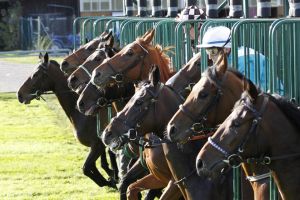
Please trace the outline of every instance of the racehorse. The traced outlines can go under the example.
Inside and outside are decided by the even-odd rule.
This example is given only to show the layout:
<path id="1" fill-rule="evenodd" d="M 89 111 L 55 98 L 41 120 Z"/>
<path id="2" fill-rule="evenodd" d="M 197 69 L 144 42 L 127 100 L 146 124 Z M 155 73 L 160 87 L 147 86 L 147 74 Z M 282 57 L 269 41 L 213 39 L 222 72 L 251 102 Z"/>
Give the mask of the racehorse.
<path id="1" fill-rule="evenodd" d="M 94 39 L 83 45 L 78 49 L 64 59 L 61 64 L 60 69 L 68 76 L 90 56 L 96 49 L 105 47 L 105 46 L 108 42 L 109 44 L 111 39 L 113 39 L 112 32 L 108 32 L 108 33 L 104 31 L 100 36 Z"/>
<path id="2" fill-rule="evenodd" d="M 98 47 L 77 69 L 71 74 L 70 75 L 68 79 L 68 84 L 69 88 L 70 88 L 78 94 L 80 94 L 90 80 L 92 71 L 106 59 L 110 58 L 114 56 L 116 52 L 113 50 L 113 46 L 114 42 L 113 37 L 110 37 L 113 39 L 108 40 L 107 44 L 105 44 L 105 46 L 101 48 Z"/>
<path id="3" fill-rule="evenodd" d="M 239 101 L 236 102 L 232 112 L 209 139 L 197 157 L 197 169 L 199 174 L 219 175 L 221 169 L 228 166 L 234 167 L 242 163 L 254 162 L 267 167 L 272 171 L 272 175 L 277 185 L 282 198 L 286 200 L 293 200 L 299 198 L 300 181 L 299 169 L 300 171 L 300 120 L 300 110 L 292 103 L 278 95 L 274 97 L 259 91 L 252 82 L 248 80 L 245 85 L 246 89 Z"/>
<path id="4" fill-rule="evenodd" d="M 75 135 L 79 142 L 84 145 L 90 147 L 90 151 L 84 164 L 83 169 L 83 173 L 94 181 L 99 187 L 106 186 L 115 187 L 115 181 L 118 171 L 114 153 L 109 152 L 111 163 L 114 170 L 109 169 L 106 158 L 105 147 L 97 135 L 96 124 L 96 117 L 85 116 L 75 109 L 78 95 L 71 91 L 70 90 L 67 85 L 67 79 L 59 68 L 59 64 L 53 60 L 49 61 L 48 53 L 41 57 L 41 62 L 29 78 L 22 85 L 17 93 L 19 102 L 27 104 L 32 100 L 41 97 L 41 95 L 45 94 L 49 91 L 53 91 L 67 116 L 70 120 L 75 130 Z M 101 174 L 96 167 L 96 161 L 99 157 L 101 155 L 101 166 L 110 177 L 111 180 L 106 180 Z"/>
<path id="5" fill-rule="evenodd" d="M 127 45 L 110 59 L 105 61 L 100 65 L 93 71 L 91 80 L 98 88 L 102 88 L 106 86 L 122 82 L 137 82 L 142 80 L 146 80 L 150 71 L 151 66 L 154 64 L 160 67 L 161 82 L 165 82 L 170 76 L 173 73 L 170 68 L 170 58 L 164 53 L 159 45 L 154 46 L 150 44 L 154 36 L 155 29 L 147 31 L 141 38 L 138 38 L 133 42 Z"/>
<path id="6" fill-rule="evenodd" d="M 152 131 L 158 134 L 158 136 L 163 137 L 163 131 L 168 121 L 176 111 L 179 104 L 183 101 L 187 94 L 186 89 L 193 81 L 197 82 L 200 78 L 200 52 L 188 62 L 184 68 L 177 73 L 164 85 L 158 81 L 154 81 L 143 86 L 134 96 L 125 107 L 123 111 L 120 112 L 118 116 L 114 118 L 104 131 L 103 136 L 104 143 L 109 145 L 113 148 L 118 148 L 122 146 L 128 134 L 123 135 L 130 130 L 129 133 L 136 132 L 133 130 L 137 130 L 141 137 L 146 133 Z M 210 183 L 205 184 L 203 178 L 195 176 L 196 169 L 195 168 L 194 161 L 199 150 L 205 141 L 194 141 L 184 146 L 182 151 L 178 149 L 175 143 L 172 144 L 164 143 L 163 147 L 165 155 L 168 161 L 169 167 L 180 186 L 182 193 L 186 199 L 196 199 L 200 197 L 215 199 L 221 199 L 226 198 L 230 199 L 226 194 L 222 193 L 222 187 L 214 191 L 208 190 L 209 184 L 211 187 L 214 183 L 210 184 Z M 158 80 L 159 72 L 155 73 L 156 80 Z M 231 192 L 225 186 L 226 192 Z M 161 143 L 160 143 L 154 146 L 161 146 Z M 219 195 L 223 197 L 213 196 L 211 195 Z M 197 184 L 197 188 L 193 186 Z M 226 185 L 231 186 L 231 184 Z"/>
<path id="7" fill-rule="evenodd" d="M 203 74 L 198 83 L 194 86 L 192 91 L 184 103 L 180 105 L 178 110 L 169 122 L 167 128 L 168 132 L 168 136 L 172 141 L 184 143 L 189 137 L 193 137 L 193 135 L 208 135 L 215 130 L 217 125 L 223 122 L 225 118 L 229 115 L 235 103 L 240 97 L 243 91 L 243 82 L 244 76 L 240 73 L 232 69 L 227 68 L 227 55 L 222 51 L 215 66 L 209 67 Z M 269 169 L 253 164 L 243 166 L 248 177 L 253 174 L 253 181 L 251 184 L 254 191 L 255 199 L 269 199 Z M 261 176 L 256 176 L 256 175 L 264 174 Z"/>

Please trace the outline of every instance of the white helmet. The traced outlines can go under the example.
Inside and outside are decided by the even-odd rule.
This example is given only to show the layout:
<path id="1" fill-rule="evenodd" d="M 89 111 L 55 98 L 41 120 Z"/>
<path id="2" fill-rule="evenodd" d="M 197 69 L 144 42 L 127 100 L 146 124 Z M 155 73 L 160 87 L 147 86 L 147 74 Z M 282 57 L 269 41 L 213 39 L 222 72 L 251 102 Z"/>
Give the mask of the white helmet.
<path id="1" fill-rule="evenodd" d="M 187 7 L 183 9 L 181 13 L 177 16 L 178 17 L 174 19 L 179 22 L 182 21 L 191 20 L 202 19 L 206 19 L 206 16 L 204 11 L 195 5 L 194 5 Z"/>
<path id="2" fill-rule="evenodd" d="M 202 44 L 196 46 L 201 48 L 220 47 L 231 48 L 230 35 L 230 29 L 224 26 L 219 26 L 208 29 L 203 36 Z"/>

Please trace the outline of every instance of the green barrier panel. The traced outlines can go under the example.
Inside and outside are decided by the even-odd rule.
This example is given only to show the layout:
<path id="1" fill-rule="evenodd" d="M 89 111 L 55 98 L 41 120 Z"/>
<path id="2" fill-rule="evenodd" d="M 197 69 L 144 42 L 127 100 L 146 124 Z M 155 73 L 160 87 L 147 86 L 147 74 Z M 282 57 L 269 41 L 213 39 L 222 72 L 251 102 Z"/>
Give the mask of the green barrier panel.
<path id="1" fill-rule="evenodd" d="M 202 38 L 197 41 L 198 43 L 196 44 L 200 44 L 201 41 L 202 43 L 202 39 L 204 34 L 207 30 L 208 28 L 218 26 L 225 26 L 231 29 L 232 26 L 237 22 L 241 21 L 243 19 L 208 19 L 210 20 L 206 20 L 201 27 L 200 32 L 200 38 Z M 207 56 L 202 56 L 201 59 L 201 66 L 203 70 L 207 67 Z M 202 55 L 206 55 L 205 49 L 201 49 L 201 53 Z"/>
<path id="2" fill-rule="evenodd" d="M 81 28 L 83 21 L 89 18 L 92 18 L 90 17 L 78 17 L 74 19 L 73 24 L 73 48 L 76 49 L 76 37 L 78 31 L 81 37 L 82 36 L 81 32 Z"/>
<path id="3" fill-rule="evenodd" d="M 165 52 L 170 58 L 171 60 L 171 66 L 172 66 L 174 70 L 178 69 L 176 65 L 175 64 L 176 55 L 175 44 L 175 31 L 174 31 L 177 24 L 177 22 L 173 19 L 167 19 L 167 18 L 163 20 L 156 23 L 154 29 L 155 27 L 155 31 L 154 44 L 158 44 L 162 46 L 164 48 L 168 47 L 172 47 L 170 50 Z"/>
<path id="4" fill-rule="evenodd" d="M 300 80 L 299 76 L 300 72 L 299 66 L 300 66 L 300 19 L 298 18 L 291 18 L 289 19 L 279 19 L 274 22 L 271 27 L 269 32 L 270 44 L 270 75 L 272 79 L 270 88 L 271 92 L 275 92 L 283 95 L 289 98 L 294 98 L 299 104 L 300 100 Z"/>
<path id="5" fill-rule="evenodd" d="M 107 26 L 108 25 L 110 29 L 111 28 L 115 25 L 116 25 L 119 20 L 119 22 L 124 20 L 127 18 L 121 17 L 116 17 L 106 16 L 101 19 L 95 20 L 93 24 L 93 34 L 94 38 L 98 36 L 104 31 L 108 29 Z"/>
<path id="6" fill-rule="evenodd" d="M 268 57 L 269 51 L 269 41 L 268 36 L 269 28 L 274 20 L 275 19 L 244 19 L 234 24 L 231 31 L 232 43 L 232 64 L 234 68 L 238 69 L 238 54 L 244 54 L 244 61 L 243 66 L 245 66 L 245 73 L 246 77 L 250 78 L 251 66 L 255 66 L 254 72 L 252 80 L 257 85 L 265 91 L 269 90 L 270 81 L 268 69 L 269 67 Z M 261 74 L 261 64 L 265 65 L 264 72 L 264 78 Z M 261 54 L 265 56 L 265 61 L 261 60 Z M 250 54 L 253 57 L 254 54 L 254 59 L 250 61 Z M 254 52 L 248 48 L 254 49 Z M 250 63 L 253 61 L 255 63 Z"/>

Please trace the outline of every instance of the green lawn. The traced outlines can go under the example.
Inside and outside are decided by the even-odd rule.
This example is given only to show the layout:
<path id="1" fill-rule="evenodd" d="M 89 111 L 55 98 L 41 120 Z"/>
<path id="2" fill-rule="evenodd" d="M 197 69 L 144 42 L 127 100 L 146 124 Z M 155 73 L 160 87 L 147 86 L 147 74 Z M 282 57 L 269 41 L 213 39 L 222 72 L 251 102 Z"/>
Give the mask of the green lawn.
<path id="1" fill-rule="evenodd" d="M 14 56 L 16 55 L 13 56 L 1 57 L 1 60 L 14 63 L 33 64 L 34 64 L 38 63 L 39 59 L 38 56 Z M 61 63 L 61 61 L 62 61 L 64 57 L 57 57 L 49 56 L 50 60 L 55 60 L 59 63 Z"/>
<path id="2" fill-rule="evenodd" d="M 42 101 L 34 101 L 29 105 L 19 104 L 14 93 L 8 93 L 4 94 L 0 94 L 0 176 L 0 200 L 23 199 L 31 199 L 72 199 L 76 200 L 87 199 L 118 199 L 118 193 L 106 187 L 100 188 L 91 180 L 83 175 L 81 169 L 88 151 L 88 149 L 77 142 L 73 135 L 71 126 L 54 96 L 46 96 L 46 102 Z"/>

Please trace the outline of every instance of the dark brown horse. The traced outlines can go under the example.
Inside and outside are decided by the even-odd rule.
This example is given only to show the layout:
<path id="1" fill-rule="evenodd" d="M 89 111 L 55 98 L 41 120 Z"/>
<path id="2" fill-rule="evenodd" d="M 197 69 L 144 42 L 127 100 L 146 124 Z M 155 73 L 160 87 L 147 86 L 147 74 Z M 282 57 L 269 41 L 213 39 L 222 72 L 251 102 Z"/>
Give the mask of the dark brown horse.
<path id="1" fill-rule="evenodd" d="M 184 142 L 194 135 L 208 134 L 214 131 L 216 126 L 221 123 L 230 113 L 235 103 L 240 97 L 243 91 L 243 82 L 244 76 L 235 70 L 227 69 L 227 58 L 225 54 L 221 52 L 218 62 L 215 66 L 208 68 L 203 74 L 199 82 L 194 86 L 192 91 L 185 102 L 180 107 L 180 108 L 172 118 L 169 123 L 167 128 L 168 130 L 168 137 L 173 141 L 180 142 Z M 255 192 L 255 199 L 269 199 L 269 176 L 259 176 L 263 179 L 259 179 L 257 175 L 264 174 L 270 172 L 267 168 L 252 164 L 250 165 L 245 165 L 246 173 L 247 176 L 252 176 L 256 177 L 254 182 L 251 182 L 253 188 Z M 255 169 L 255 173 L 253 173 L 253 169 Z"/>
<path id="2" fill-rule="evenodd" d="M 118 82 L 134 81 L 135 82 L 147 79 L 150 69 L 153 64 L 160 66 L 161 81 L 165 83 L 172 73 L 170 66 L 170 58 L 164 53 L 159 45 L 154 46 L 150 44 L 154 36 L 155 30 L 150 30 L 144 34 L 141 38 L 137 38 L 134 42 L 131 43 L 126 46 L 109 60 L 107 60 L 94 70 L 92 76 L 91 80 L 97 87 L 102 88 L 108 85 L 114 84 Z"/>
<path id="3" fill-rule="evenodd" d="M 93 70 L 98 66 L 106 59 L 110 58 L 114 56 L 116 52 L 114 51 L 113 47 L 114 41 L 112 36 L 107 42 L 104 47 L 100 48 L 101 44 L 98 47 L 81 65 L 79 65 L 77 69 L 71 74 L 70 75 L 68 79 L 68 84 L 70 88 L 78 94 L 80 94 L 90 80 L 91 76 Z"/>
<path id="4" fill-rule="evenodd" d="M 286 200 L 293 200 L 299 198 L 300 181 L 299 169 L 300 171 L 300 120 L 300 110 L 292 103 L 281 97 L 274 98 L 272 95 L 262 93 L 248 80 L 246 84 L 247 90 L 243 94 L 240 100 L 236 103 L 232 112 L 219 127 L 215 133 L 208 141 L 200 152 L 197 158 L 197 167 L 198 173 L 202 174 L 218 175 L 221 169 L 228 166 L 233 167 L 242 163 L 253 162 L 267 167 L 272 171 L 272 175 L 279 189 L 282 198 Z"/>
<path id="5" fill-rule="evenodd" d="M 143 86 L 134 96 L 129 102 L 124 109 L 110 124 L 105 130 L 103 136 L 104 142 L 114 148 L 119 148 L 126 140 L 126 134 L 130 129 L 129 133 L 136 129 L 141 136 L 150 131 L 158 134 L 158 136 L 163 137 L 163 131 L 168 121 L 176 111 L 179 105 L 184 99 L 186 95 L 186 88 L 194 81 L 198 81 L 200 77 L 200 53 L 191 59 L 185 67 L 176 74 L 164 85 L 158 81 L 159 72 L 155 74 L 156 80 Z M 168 163 L 168 166 L 173 176 L 178 183 L 183 194 L 186 199 L 196 199 L 201 197 L 207 199 L 230 199 L 230 195 L 226 196 L 232 192 L 226 188 L 223 190 L 222 184 L 216 182 L 212 183 L 208 182 L 202 178 L 194 175 L 196 171 L 194 161 L 199 150 L 206 141 L 192 141 L 179 150 L 175 143 L 171 144 L 167 143 L 163 144 L 164 153 Z M 217 189 L 212 191 L 210 187 Z M 158 143 L 157 148 L 162 144 Z M 167 177 L 170 179 L 173 177 Z M 226 185 L 231 186 L 231 184 Z"/>
<path id="6" fill-rule="evenodd" d="M 110 38 L 112 38 L 112 32 L 103 32 L 100 36 L 85 44 L 75 51 L 70 55 L 65 58 L 64 59 L 61 64 L 61 71 L 62 71 L 68 76 L 91 55 L 97 48 L 102 48 L 108 43 L 106 42 L 110 42 Z"/>
<path id="7" fill-rule="evenodd" d="M 27 104 L 32 100 L 41 96 L 49 91 L 53 91 L 56 96 L 57 96 L 58 100 L 75 129 L 75 134 L 80 143 L 91 148 L 83 167 L 83 173 L 94 181 L 99 187 L 106 186 L 115 187 L 114 180 L 118 171 L 115 159 L 115 155 L 111 152 L 109 153 L 114 171 L 109 168 L 106 158 L 105 147 L 97 135 L 96 124 L 96 117 L 91 117 L 83 115 L 75 109 L 78 95 L 70 91 L 67 85 L 67 79 L 61 71 L 60 71 L 58 62 L 53 61 L 49 61 L 47 52 L 42 59 L 41 63 L 37 67 L 30 77 L 26 80 L 20 88 L 17 94 L 19 102 Z M 110 176 L 111 180 L 107 181 L 100 173 L 96 167 L 96 161 L 101 155 L 101 166 L 106 172 Z"/>

